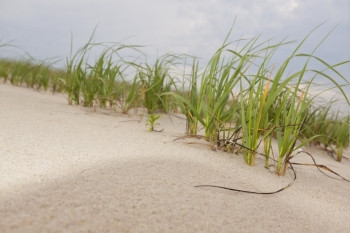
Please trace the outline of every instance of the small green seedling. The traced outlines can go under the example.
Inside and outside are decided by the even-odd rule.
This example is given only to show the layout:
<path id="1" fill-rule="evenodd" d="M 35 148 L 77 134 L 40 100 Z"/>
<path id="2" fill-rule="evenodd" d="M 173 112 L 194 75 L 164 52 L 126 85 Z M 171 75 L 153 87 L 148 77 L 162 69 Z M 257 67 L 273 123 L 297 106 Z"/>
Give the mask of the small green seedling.
<path id="1" fill-rule="evenodd" d="M 155 131 L 154 127 L 155 125 L 159 125 L 160 124 L 155 122 L 160 118 L 160 115 L 149 114 L 147 117 L 146 124 L 146 125 L 150 126 L 149 127 L 148 131 L 150 132 Z"/>

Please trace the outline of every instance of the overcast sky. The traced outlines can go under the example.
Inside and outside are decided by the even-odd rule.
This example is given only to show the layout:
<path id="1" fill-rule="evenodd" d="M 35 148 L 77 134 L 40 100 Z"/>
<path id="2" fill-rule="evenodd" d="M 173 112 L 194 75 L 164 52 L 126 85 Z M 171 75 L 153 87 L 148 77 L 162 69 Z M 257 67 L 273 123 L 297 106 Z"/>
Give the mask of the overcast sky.
<path id="1" fill-rule="evenodd" d="M 314 35 L 306 45 L 304 51 L 309 52 L 335 25 L 339 24 L 337 28 L 318 51 L 317 55 L 331 63 L 347 60 L 350 56 L 350 7 L 349 0 L 146 0 L 45 0 L 0 0 L 0 41 L 5 42 L 14 39 L 14 44 L 29 52 L 34 57 L 40 59 L 55 57 L 62 58 L 62 63 L 70 51 L 71 33 L 74 41 L 75 49 L 84 44 L 89 38 L 94 28 L 98 24 L 95 41 L 112 41 L 116 42 L 124 40 L 124 43 L 145 45 L 150 46 L 144 50 L 150 57 L 167 53 L 185 53 L 208 59 L 223 41 L 236 17 L 236 23 L 229 39 L 233 40 L 242 37 L 254 36 L 262 33 L 262 38 L 267 39 L 274 38 L 280 40 L 286 37 L 291 40 L 300 40 L 311 30 L 322 22 L 327 21 Z M 7 55 L 8 50 L 1 49 L 0 56 Z M 343 69 L 350 75 L 350 65 Z"/>

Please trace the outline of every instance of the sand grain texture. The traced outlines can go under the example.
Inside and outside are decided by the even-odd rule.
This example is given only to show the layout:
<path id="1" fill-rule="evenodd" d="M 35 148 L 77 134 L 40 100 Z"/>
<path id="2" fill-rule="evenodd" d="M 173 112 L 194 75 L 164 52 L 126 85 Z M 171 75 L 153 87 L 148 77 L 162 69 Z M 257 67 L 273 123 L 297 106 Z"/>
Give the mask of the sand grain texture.
<path id="1" fill-rule="evenodd" d="M 328 178 L 312 167 L 296 167 L 298 181 L 290 188 L 275 195 L 253 195 L 210 188 L 194 188 L 199 184 L 213 184 L 255 191 L 273 191 L 287 184 L 293 178 L 290 172 L 284 177 L 278 177 L 263 168 L 263 160 L 258 160 L 256 167 L 250 167 L 245 164 L 242 156 L 211 150 L 208 146 L 197 144 L 185 144 L 183 140 L 171 141 L 176 138 L 184 135 L 185 124 L 184 120 L 162 116 L 160 123 L 164 131 L 160 133 L 148 133 L 144 119 L 138 124 L 140 117 L 134 114 L 128 116 L 105 110 L 94 111 L 80 106 L 68 106 L 65 95 L 35 92 L 33 90 L 1 84 L 0 92 L 0 232 L 205 232 L 350 232 L 350 187 L 349 183 Z M 342 163 L 338 163 L 321 151 L 312 151 L 317 161 L 328 166 L 343 175 L 350 178 L 350 164 L 348 151 Z M 300 160 L 311 162 L 306 156 L 300 156 Z"/>

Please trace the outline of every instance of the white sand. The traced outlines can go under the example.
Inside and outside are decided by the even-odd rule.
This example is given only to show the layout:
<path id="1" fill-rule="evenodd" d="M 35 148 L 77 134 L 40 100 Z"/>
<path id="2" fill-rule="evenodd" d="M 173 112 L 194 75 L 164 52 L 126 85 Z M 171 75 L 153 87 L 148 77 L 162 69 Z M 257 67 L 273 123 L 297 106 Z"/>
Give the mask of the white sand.
<path id="1" fill-rule="evenodd" d="M 208 146 L 197 144 L 185 144 L 183 139 L 172 143 L 173 139 L 184 135 L 185 124 L 184 120 L 162 116 L 160 123 L 164 131 L 160 133 L 148 133 L 143 119 L 139 124 L 137 115 L 128 116 L 105 110 L 94 111 L 80 106 L 68 106 L 65 95 L 45 93 L 39 93 L 29 89 L 0 84 L 0 232 L 219 232 L 350 232 L 350 187 L 349 183 L 328 178 L 312 167 L 295 167 L 297 172 L 297 180 L 289 189 L 274 195 L 253 195 L 212 188 L 194 188 L 199 184 L 213 184 L 255 191 L 273 191 L 289 183 L 293 176 L 290 172 L 284 177 L 279 177 L 263 168 L 264 160 L 258 158 L 256 167 L 250 167 L 246 165 L 241 155 L 229 154 L 219 151 L 212 151 Z M 349 179 L 350 175 L 349 151 L 341 163 L 338 163 L 321 151 L 311 151 L 318 163 L 325 164 Z M 306 156 L 300 155 L 298 159 L 311 162 Z M 200 143 L 206 142 L 195 140 Z"/>

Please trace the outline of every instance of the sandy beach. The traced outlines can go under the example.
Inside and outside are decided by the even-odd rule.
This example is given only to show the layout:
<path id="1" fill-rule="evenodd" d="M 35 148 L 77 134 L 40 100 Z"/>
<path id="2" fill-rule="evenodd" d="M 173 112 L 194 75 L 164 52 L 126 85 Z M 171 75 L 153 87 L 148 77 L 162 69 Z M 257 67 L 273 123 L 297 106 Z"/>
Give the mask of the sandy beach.
<path id="1" fill-rule="evenodd" d="M 264 168 L 264 158 L 258 158 L 254 167 L 246 166 L 242 155 L 212 150 L 204 140 L 194 139 L 173 140 L 185 135 L 185 119 L 162 115 L 158 127 L 165 129 L 161 132 L 148 132 L 144 117 L 132 112 L 128 116 L 111 110 L 86 108 L 68 105 L 65 95 L 39 92 L 26 88 L 0 84 L 0 232 L 204 232 L 350 232 L 350 183 L 325 176 L 314 167 L 295 166 L 297 178 L 292 187 L 273 195 L 256 195 L 206 187 L 196 188 L 195 185 L 210 184 L 260 192 L 274 191 L 288 184 L 293 178 L 293 173 L 289 170 L 285 177 L 280 177 Z M 337 162 L 323 151 L 316 148 L 305 148 L 319 163 L 327 166 L 345 177 L 350 179 L 350 150 L 345 151 L 342 163 Z M 300 154 L 292 161 L 313 162 L 308 156 Z"/>

